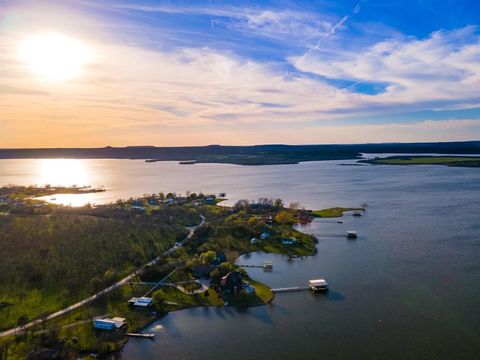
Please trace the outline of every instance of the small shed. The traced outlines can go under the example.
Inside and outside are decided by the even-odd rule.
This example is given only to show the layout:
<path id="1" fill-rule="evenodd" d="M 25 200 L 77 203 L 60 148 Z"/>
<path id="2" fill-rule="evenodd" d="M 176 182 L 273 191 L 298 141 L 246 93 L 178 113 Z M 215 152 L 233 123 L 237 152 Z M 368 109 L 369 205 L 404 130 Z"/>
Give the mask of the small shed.
<path id="1" fill-rule="evenodd" d="M 270 234 L 267 232 L 265 232 L 261 234 L 260 237 L 262 240 L 265 240 L 270 237 Z"/>
<path id="2" fill-rule="evenodd" d="M 132 297 L 128 302 L 129 305 L 139 307 L 148 307 L 152 305 L 153 303 L 153 299 L 149 297 L 138 297 L 140 298 Z"/>
<path id="3" fill-rule="evenodd" d="M 93 321 L 93 325 L 95 329 L 112 331 L 120 328 L 124 326 L 125 324 L 125 318 L 115 317 L 114 318 L 94 319 Z"/>
<path id="4" fill-rule="evenodd" d="M 296 243 L 296 239 L 292 238 L 285 238 L 281 240 L 282 244 L 285 245 L 294 245 Z"/>

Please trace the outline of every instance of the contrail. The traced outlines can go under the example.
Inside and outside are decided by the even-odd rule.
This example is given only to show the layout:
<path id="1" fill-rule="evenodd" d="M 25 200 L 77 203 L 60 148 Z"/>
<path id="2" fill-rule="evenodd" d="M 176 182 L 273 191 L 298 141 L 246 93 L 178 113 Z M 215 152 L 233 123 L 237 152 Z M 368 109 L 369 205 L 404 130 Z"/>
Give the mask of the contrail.
<path id="1" fill-rule="evenodd" d="M 214 27 L 214 22 L 212 14 L 210 17 L 210 22 L 211 28 L 213 31 Z M 212 7 L 211 0 L 209 0 L 209 3 L 210 13 L 212 13 L 211 8 Z"/>
<path id="2" fill-rule="evenodd" d="M 351 88 L 356 86 L 357 85 L 358 85 L 367 81 L 368 80 L 363 80 L 359 81 L 355 83 L 349 85 L 342 88 L 339 89 L 342 90 L 343 90 Z"/>
<path id="3" fill-rule="evenodd" d="M 361 7 L 361 3 L 359 2 L 358 2 L 350 14 L 345 15 L 345 16 L 331 27 L 328 32 L 323 35 L 317 42 L 315 46 L 309 50 L 317 50 L 320 46 L 321 42 L 326 38 L 334 34 L 338 28 L 342 26 L 350 17 L 360 12 Z"/>

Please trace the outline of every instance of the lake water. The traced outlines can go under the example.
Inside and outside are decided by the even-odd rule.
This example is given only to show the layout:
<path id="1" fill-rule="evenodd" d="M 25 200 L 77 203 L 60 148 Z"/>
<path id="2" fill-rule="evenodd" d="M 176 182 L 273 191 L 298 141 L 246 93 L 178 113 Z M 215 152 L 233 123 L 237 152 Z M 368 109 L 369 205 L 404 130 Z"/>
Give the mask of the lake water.
<path id="1" fill-rule="evenodd" d="M 318 255 L 290 261 L 284 257 L 270 254 L 255 254 L 238 260 L 242 263 L 262 263 L 264 259 L 274 260 L 274 271 L 270 273 L 255 269 L 249 271 L 253 277 L 273 287 L 305 286 L 308 279 L 323 277 L 330 283 L 330 292 L 324 295 L 305 292 L 278 294 L 271 305 L 243 310 L 228 308 L 200 308 L 171 313 L 145 330 L 157 334 L 155 341 L 130 339 L 123 353 L 123 358 L 130 359 L 344 359 L 476 359 L 480 351 L 480 169 L 454 168 L 439 166 L 339 166 L 337 161 L 311 162 L 294 165 L 250 167 L 214 164 L 182 166 L 172 162 L 146 163 L 142 161 L 116 160 L 0 160 L 0 184 L 105 185 L 107 192 L 63 199 L 74 205 L 87 201 L 99 203 L 146 193 L 200 191 L 207 193 L 226 192 L 231 204 L 240 198 L 279 197 L 288 202 L 298 201 L 307 208 L 318 209 L 333 206 L 357 206 L 366 201 L 370 207 L 363 217 L 344 216 L 342 225 L 333 220 L 319 220 L 301 229 L 319 238 Z M 358 230 L 358 240 L 347 240 L 343 235 L 346 230 Z"/>

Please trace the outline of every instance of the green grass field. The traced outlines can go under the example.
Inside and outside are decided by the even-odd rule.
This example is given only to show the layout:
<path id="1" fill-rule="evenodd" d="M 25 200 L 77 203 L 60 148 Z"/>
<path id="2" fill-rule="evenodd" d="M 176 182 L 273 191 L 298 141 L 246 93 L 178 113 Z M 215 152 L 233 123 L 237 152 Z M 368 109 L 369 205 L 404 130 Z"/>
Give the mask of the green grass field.
<path id="1" fill-rule="evenodd" d="M 372 159 L 373 160 L 363 160 L 359 162 L 374 164 L 385 165 L 443 165 L 455 167 L 480 167 L 480 157 L 441 156 L 392 156 L 392 157 Z"/>
<path id="2" fill-rule="evenodd" d="M 351 211 L 362 211 L 365 209 L 361 208 L 349 208 L 339 207 L 335 207 L 333 208 L 329 208 L 321 210 L 313 210 L 311 213 L 312 216 L 326 218 L 342 217 L 344 213 L 344 212 Z"/>

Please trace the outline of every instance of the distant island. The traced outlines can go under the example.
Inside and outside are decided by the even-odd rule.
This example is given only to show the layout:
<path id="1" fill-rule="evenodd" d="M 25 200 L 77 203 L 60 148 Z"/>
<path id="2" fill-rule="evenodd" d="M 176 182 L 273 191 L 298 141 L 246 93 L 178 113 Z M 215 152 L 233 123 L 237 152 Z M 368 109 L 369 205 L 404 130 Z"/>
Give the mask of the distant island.
<path id="1" fill-rule="evenodd" d="M 391 156 L 384 158 L 379 158 L 357 161 L 360 163 L 364 163 L 378 165 L 443 165 L 453 167 L 480 167 L 480 157 L 468 156 L 470 157 L 452 156 Z"/>
<path id="2" fill-rule="evenodd" d="M 54 148 L 20 149 L 0 149 L 0 159 L 70 158 L 85 159 L 138 159 L 150 162 L 163 161 L 177 161 L 182 164 L 189 165 L 200 163 L 223 163 L 243 165 L 270 165 L 293 164 L 310 161 L 360 159 L 362 153 L 422 154 L 480 154 L 480 141 L 467 141 L 464 142 L 406 143 L 359 144 L 343 145 L 266 145 L 244 146 L 224 146 L 218 145 L 182 147 L 129 146 L 125 147 L 83 148 Z"/>

